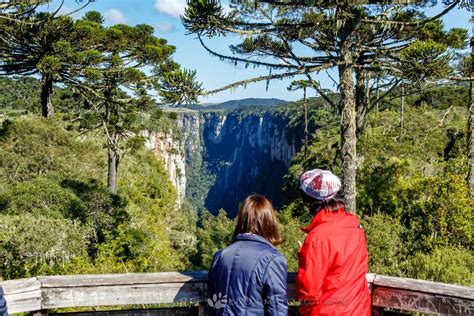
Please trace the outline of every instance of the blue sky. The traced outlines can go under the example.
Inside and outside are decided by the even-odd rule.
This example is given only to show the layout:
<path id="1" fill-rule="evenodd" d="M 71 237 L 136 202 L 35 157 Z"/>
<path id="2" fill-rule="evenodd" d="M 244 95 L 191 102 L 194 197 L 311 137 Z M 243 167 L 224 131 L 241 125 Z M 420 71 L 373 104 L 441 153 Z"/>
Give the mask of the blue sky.
<path id="1" fill-rule="evenodd" d="M 186 1 L 182 0 L 99 0 L 91 4 L 84 10 L 78 13 L 79 16 L 88 10 L 100 11 L 104 15 L 107 24 L 124 23 L 132 25 L 144 23 L 154 26 L 157 36 L 167 39 L 170 44 L 176 46 L 175 60 L 185 68 L 197 70 L 198 81 L 203 82 L 204 89 L 214 89 L 236 81 L 260 75 L 267 75 L 269 70 L 261 69 L 246 68 L 221 61 L 207 53 L 197 40 L 192 36 L 186 34 L 179 18 L 184 9 Z M 201 99 L 201 102 L 220 102 L 228 100 L 254 97 L 263 98 L 278 98 L 286 100 L 296 100 L 302 97 L 301 92 L 290 92 L 286 89 L 292 79 L 271 81 L 267 91 L 265 82 L 256 83 L 243 88 L 219 93 Z M 446 27 L 461 27 L 470 29 L 469 21 L 470 15 L 466 10 L 456 10 L 450 12 L 444 19 Z M 209 46 L 213 49 L 222 52 L 227 52 L 229 44 L 237 42 L 238 38 L 222 38 L 208 42 Z M 317 76 L 324 88 L 334 89 L 333 82 L 323 73 Z M 75 0 L 66 0 L 62 12 L 70 12 L 79 6 Z M 58 6 L 59 0 L 55 0 L 47 6 L 50 11 Z M 427 16 L 439 11 L 440 7 L 435 7 L 427 10 Z"/>

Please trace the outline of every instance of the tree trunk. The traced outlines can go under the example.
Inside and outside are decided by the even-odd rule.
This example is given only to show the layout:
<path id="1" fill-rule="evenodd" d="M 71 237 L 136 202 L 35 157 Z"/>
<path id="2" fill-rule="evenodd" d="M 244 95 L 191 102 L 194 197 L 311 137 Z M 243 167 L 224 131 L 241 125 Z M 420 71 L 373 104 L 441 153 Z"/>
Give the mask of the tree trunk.
<path id="1" fill-rule="evenodd" d="M 368 90 L 369 86 L 366 82 L 367 78 L 367 74 L 366 74 L 361 70 L 357 70 L 356 73 L 355 93 L 356 113 L 356 130 L 357 138 L 360 137 L 364 129 L 369 108 Z"/>
<path id="2" fill-rule="evenodd" d="M 116 194 L 117 192 L 117 184 L 120 158 L 118 148 L 118 137 L 115 132 L 110 134 L 110 138 L 108 141 L 108 176 L 107 180 L 108 188 L 109 192 Z"/>
<path id="3" fill-rule="evenodd" d="M 402 141 L 404 125 L 404 114 L 405 98 L 404 93 L 405 95 L 405 90 L 403 86 L 401 88 L 400 108 L 400 135 L 399 142 L 401 142 Z"/>
<path id="4" fill-rule="evenodd" d="M 109 87 L 104 93 L 106 99 L 105 106 L 106 115 L 105 116 L 105 121 L 107 137 L 108 159 L 108 164 L 107 185 L 109 192 L 116 194 L 117 192 L 120 157 L 119 148 L 119 135 L 117 131 L 118 123 L 118 111 L 117 104 L 113 101 L 116 93 L 116 85 L 114 80 Z"/>
<path id="5" fill-rule="evenodd" d="M 470 102 L 468 116 L 468 151 L 469 155 L 468 159 L 469 167 L 468 183 L 469 187 L 469 193 L 471 198 L 474 198 L 474 83 L 471 79 L 470 86 Z M 472 78 L 474 75 L 474 34 L 471 40 L 471 46 L 472 50 L 471 55 L 471 70 L 470 77 Z"/>
<path id="6" fill-rule="evenodd" d="M 42 77 L 41 101 L 42 112 L 42 116 L 47 118 L 50 117 L 54 116 L 54 108 L 52 102 L 53 83 L 53 79 L 51 74 L 43 74 Z"/>
<path id="7" fill-rule="evenodd" d="M 342 144 L 342 157 L 343 161 L 342 168 L 343 169 L 342 182 L 344 193 L 344 201 L 346 206 L 346 210 L 351 213 L 355 213 L 356 209 L 356 180 L 357 158 L 356 144 L 357 140 L 356 131 L 356 106 L 354 92 L 353 67 L 350 64 L 350 58 L 346 57 L 344 58 L 346 63 L 339 66 L 340 92 L 340 99 L 342 111 L 342 124 L 341 128 Z"/>
<path id="8" fill-rule="evenodd" d="M 379 112 L 379 101 L 380 95 L 379 82 L 379 78 L 377 78 L 376 89 L 376 111 Z"/>
<path id="9" fill-rule="evenodd" d="M 307 104 L 306 91 L 306 87 L 303 88 L 304 94 L 303 100 L 304 110 L 304 154 L 306 157 L 308 146 L 308 113 Z"/>

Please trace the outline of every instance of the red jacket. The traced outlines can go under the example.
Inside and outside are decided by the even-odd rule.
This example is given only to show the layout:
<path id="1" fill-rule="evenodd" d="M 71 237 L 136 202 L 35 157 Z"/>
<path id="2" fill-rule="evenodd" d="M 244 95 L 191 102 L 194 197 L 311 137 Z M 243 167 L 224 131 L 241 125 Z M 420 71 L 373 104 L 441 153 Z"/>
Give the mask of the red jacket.
<path id="1" fill-rule="evenodd" d="M 303 229 L 308 235 L 299 252 L 299 267 L 296 282 L 297 295 L 300 302 L 299 313 L 304 316 L 315 315 L 351 315 L 370 316 L 371 301 L 366 276 L 368 269 L 368 256 L 364 231 L 361 227 L 359 221 L 354 215 L 347 213 L 343 209 L 333 212 L 322 210 L 317 213 L 308 227 Z"/>

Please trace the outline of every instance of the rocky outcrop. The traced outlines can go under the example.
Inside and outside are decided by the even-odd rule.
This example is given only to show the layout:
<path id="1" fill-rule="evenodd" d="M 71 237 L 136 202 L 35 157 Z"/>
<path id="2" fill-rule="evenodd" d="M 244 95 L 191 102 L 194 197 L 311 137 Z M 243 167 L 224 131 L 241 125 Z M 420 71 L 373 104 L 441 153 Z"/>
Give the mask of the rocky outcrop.
<path id="1" fill-rule="evenodd" d="M 186 191 L 186 175 L 185 171 L 186 167 L 185 148 L 183 144 L 173 132 L 171 131 L 167 133 L 159 132 L 152 132 L 146 131 L 142 134 L 145 138 L 145 147 L 154 151 L 155 155 L 163 162 L 165 167 L 169 174 L 170 180 L 175 187 L 178 195 L 177 205 L 181 206 L 185 199 Z"/>

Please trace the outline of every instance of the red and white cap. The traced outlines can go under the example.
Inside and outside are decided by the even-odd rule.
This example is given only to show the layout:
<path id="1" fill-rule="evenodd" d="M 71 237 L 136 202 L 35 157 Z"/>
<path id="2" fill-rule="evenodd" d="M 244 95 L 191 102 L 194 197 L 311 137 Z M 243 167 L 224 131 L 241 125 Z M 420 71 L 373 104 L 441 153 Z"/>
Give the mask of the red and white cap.
<path id="1" fill-rule="evenodd" d="M 300 178 L 300 186 L 301 190 L 309 196 L 315 199 L 320 200 L 327 200 L 335 196 L 341 187 L 341 182 L 339 178 L 330 171 L 326 170 L 318 169 L 314 169 L 305 172 Z"/>

